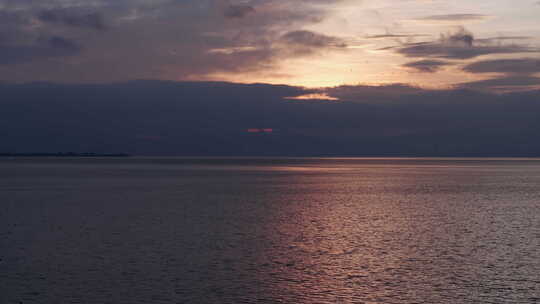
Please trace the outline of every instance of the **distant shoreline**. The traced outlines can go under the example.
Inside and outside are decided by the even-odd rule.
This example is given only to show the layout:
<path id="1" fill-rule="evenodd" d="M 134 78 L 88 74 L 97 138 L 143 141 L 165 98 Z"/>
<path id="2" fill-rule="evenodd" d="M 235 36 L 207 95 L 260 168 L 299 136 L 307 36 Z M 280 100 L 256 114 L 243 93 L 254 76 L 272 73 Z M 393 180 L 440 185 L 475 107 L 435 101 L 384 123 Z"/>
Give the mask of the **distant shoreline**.
<path id="1" fill-rule="evenodd" d="M 526 155 L 512 155 L 508 156 L 500 155 L 318 155 L 240 155 L 236 156 L 226 155 L 221 155 L 211 156 L 205 155 L 201 156 L 191 155 L 135 155 L 124 153 L 86 153 L 62 152 L 60 153 L 0 153 L 0 158 L 19 157 L 28 158 L 32 157 L 55 158 L 83 157 L 90 158 L 128 158 L 174 158 L 179 159 L 194 160 L 241 159 L 332 159 L 440 159 L 447 160 L 488 159 L 492 160 L 505 159 L 521 159 L 540 160 L 540 156 L 534 155 L 530 156 Z"/>
<path id="2" fill-rule="evenodd" d="M 86 153 L 64 152 L 59 153 L 0 153 L 0 157 L 130 157 L 131 155 L 123 153 Z"/>

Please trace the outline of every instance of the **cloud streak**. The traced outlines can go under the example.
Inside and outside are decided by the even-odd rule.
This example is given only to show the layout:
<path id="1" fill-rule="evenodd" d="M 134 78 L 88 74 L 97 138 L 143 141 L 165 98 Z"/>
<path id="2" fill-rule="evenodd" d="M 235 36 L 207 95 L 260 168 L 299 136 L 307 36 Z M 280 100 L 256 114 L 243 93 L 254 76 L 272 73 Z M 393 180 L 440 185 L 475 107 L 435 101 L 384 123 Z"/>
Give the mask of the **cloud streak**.
<path id="1" fill-rule="evenodd" d="M 529 74 L 540 73 L 540 59 L 534 58 L 521 58 L 519 59 L 507 59 L 487 60 L 475 62 L 464 67 L 463 70 L 470 73 L 492 73 L 515 74 Z"/>
<path id="2" fill-rule="evenodd" d="M 346 47 L 346 45 L 342 40 L 338 38 L 316 33 L 311 31 L 300 30 L 298 31 L 292 31 L 285 34 L 281 37 L 281 41 L 282 41 L 288 44 L 320 48 L 331 47 Z"/>
<path id="3" fill-rule="evenodd" d="M 436 60 L 419 60 L 421 61 L 416 61 L 407 63 L 402 66 L 408 68 L 409 68 L 414 70 L 418 72 L 430 73 L 434 73 L 440 70 L 444 67 L 453 64 L 448 62 Z"/>
<path id="4" fill-rule="evenodd" d="M 540 88 L 540 78 L 534 75 L 540 73 L 540 58 L 521 58 L 519 59 L 502 59 L 478 61 L 464 66 L 463 70 L 469 73 L 477 74 L 494 73 L 502 75 L 495 78 L 472 82 L 468 83 L 460 84 L 461 87 L 496 91 L 528 90 Z"/>
<path id="5" fill-rule="evenodd" d="M 460 23 L 474 21 L 481 21 L 486 20 L 492 18 L 492 16 L 480 14 L 448 14 L 444 15 L 435 15 L 417 18 L 413 20 L 423 22 L 430 23 Z"/>
<path id="6" fill-rule="evenodd" d="M 495 54 L 511 54 L 533 52 L 538 50 L 527 46 L 514 44 L 502 45 L 481 44 L 476 42 L 474 35 L 464 29 L 460 29 L 459 31 L 447 34 L 442 34 L 438 41 L 415 43 L 406 44 L 397 49 L 397 53 L 409 57 L 439 58 L 442 59 L 469 59 L 484 55 Z"/>
<path id="7" fill-rule="evenodd" d="M 525 74 L 516 74 L 496 78 L 483 80 L 464 83 L 455 86 L 459 88 L 464 88 L 478 90 L 482 90 L 488 92 L 496 92 L 500 93 L 522 91 L 527 91 L 536 90 L 540 89 L 540 77 L 537 77 Z"/>

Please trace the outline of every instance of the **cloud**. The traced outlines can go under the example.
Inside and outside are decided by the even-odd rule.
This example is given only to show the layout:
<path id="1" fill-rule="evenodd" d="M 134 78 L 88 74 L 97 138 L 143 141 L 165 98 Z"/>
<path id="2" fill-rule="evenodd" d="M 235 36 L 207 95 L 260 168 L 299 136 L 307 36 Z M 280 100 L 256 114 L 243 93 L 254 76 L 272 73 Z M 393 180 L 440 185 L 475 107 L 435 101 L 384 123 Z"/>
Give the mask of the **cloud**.
<path id="1" fill-rule="evenodd" d="M 106 27 L 103 16 L 97 12 L 79 12 L 63 9 L 56 9 L 54 10 L 46 10 L 38 13 L 37 18 L 42 22 L 53 24 L 58 24 L 66 26 L 82 28 L 88 28 L 96 30 L 105 30 Z"/>
<path id="2" fill-rule="evenodd" d="M 472 21 L 480 21 L 492 18 L 492 16 L 479 14 L 448 14 L 444 15 L 435 15 L 418 18 L 413 20 L 422 22 L 433 23 L 449 23 L 447 22 L 454 23 L 458 22 L 460 23 Z"/>
<path id="3" fill-rule="evenodd" d="M 30 62 L 41 59 L 48 58 L 71 56 L 79 54 L 82 50 L 82 47 L 74 41 L 60 36 L 53 36 L 46 38 L 40 38 L 30 44 L 20 44 L 16 45 L 4 44 L 5 45 L 0 44 L 0 65 L 13 65 Z"/>
<path id="4" fill-rule="evenodd" d="M 403 65 L 403 67 L 410 68 L 419 72 L 429 73 L 433 73 L 438 71 L 445 66 L 451 65 L 452 63 L 436 60 L 419 60 L 421 61 L 416 61 L 407 63 Z"/>
<path id="5" fill-rule="evenodd" d="M 369 35 L 364 38 L 369 39 L 386 39 L 391 38 L 389 39 L 398 38 L 407 38 L 424 37 L 428 35 L 418 34 L 392 34 L 386 33 L 388 34 L 373 35 Z"/>
<path id="6" fill-rule="evenodd" d="M 491 43 L 496 42 L 494 43 L 499 43 L 503 41 L 510 41 L 523 40 L 527 40 L 534 39 L 534 37 L 532 36 L 499 36 L 497 37 L 492 37 L 488 38 L 476 39 L 476 42 L 485 43 Z"/>
<path id="7" fill-rule="evenodd" d="M 365 103 L 371 103 L 375 101 L 379 102 L 388 101 L 394 101 L 402 96 L 419 94 L 425 92 L 425 90 L 420 88 L 405 84 L 393 84 L 376 86 L 364 85 L 345 85 L 334 87 L 321 89 L 321 92 L 337 99 L 345 101 Z"/>
<path id="8" fill-rule="evenodd" d="M 534 58 L 522 58 L 520 59 L 507 59 L 487 60 L 475 62 L 465 66 L 463 70 L 470 73 L 493 73 L 516 74 L 529 74 L 540 73 L 540 59 Z"/>
<path id="9" fill-rule="evenodd" d="M 282 35 L 277 42 L 276 47 L 274 50 L 277 58 L 299 57 L 312 55 L 326 51 L 333 50 L 344 50 L 347 46 L 343 39 L 310 31 L 302 30 L 291 31 Z"/>
<path id="10" fill-rule="evenodd" d="M 472 89 L 479 90 L 483 90 L 487 92 L 497 92 L 501 93 L 508 92 L 527 91 L 536 90 L 540 89 L 540 77 L 535 77 L 530 75 L 524 74 L 517 74 L 496 78 L 464 83 L 458 85 L 455 87 L 462 88 Z"/>
<path id="11" fill-rule="evenodd" d="M 478 61 L 467 65 L 463 67 L 464 71 L 475 74 L 492 73 L 502 74 L 502 76 L 490 79 L 472 82 L 458 85 L 462 87 L 502 92 L 507 91 L 528 90 L 540 88 L 540 78 L 534 76 L 534 74 L 540 73 L 540 59 L 536 58 L 521 58 L 519 59 L 502 59 Z"/>
<path id="12" fill-rule="evenodd" d="M 19 15 L 10 25 L 0 27 L 0 40 L 12 39 L 10 46 L 26 46 L 37 37 L 64 36 L 85 44 L 85 52 L 78 54 L 77 67 L 57 58 L 55 73 L 45 56 L 32 56 L 33 66 L 14 71 L 4 67 L 0 74 L 0 80 L 13 81 L 24 81 L 30 78 L 55 81 L 76 81 L 84 76 L 85 81 L 114 81 L 143 78 L 158 79 L 204 79 L 217 73 L 221 75 L 248 72 L 270 73 L 284 59 L 308 56 L 324 51 L 344 49 L 344 43 L 339 38 L 319 33 L 304 31 L 307 26 L 321 22 L 329 12 L 329 6 L 339 1 L 304 0 L 300 3 L 296 1 L 274 0 L 260 1 L 196 0 L 158 0 L 154 1 L 138 0 L 97 0 L 93 1 L 71 0 L 0 0 L 3 14 L 11 16 Z M 92 29 L 100 32 L 100 36 L 80 29 Z M 252 15 L 256 12 L 256 18 L 247 18 Z M 115 30 L 104 31 L 107 27 Z M 0 18 L 1 23 L 7 18 Z M 30 23 L 23 24 L 23 19 Z"/>
<path id="13" fill-rule="evenodd" d="M 327 89 L 326 94 L 330 97 L 340 96 L 341 102 L 304 100 L 286 101 L 286 97 L 322 93 L 297 87 L 270 85 L 249 85 L 215 82 L 177 82 L 138 81 L 126 83 L 85 85 L 54 85 L 50 84 L 0 85 L 2 108 L 0 114 L 1 152 L 125 152 L 135 154 L 218 156 L 231 155 L 330 156 L 402 155 L 433 156 L 540 156 L 540 143 L 537 139 L 540 123 L 538 119 L 540 91 L 497 95 L 464 90 L 431 91 L 398 84 L 380 87 L 362 86 L 346 86 Z M 266 132 L 248 133 L 247 129 L 273 129 L 271 135 Z"/>
<path id="14" fill-rule="evenodd" d="M 399 53 L 408 57 L 431 57 L 449 59 L 468 59 L 490 54 L 505 54 L 520 53 L 533 52 L 532 48 L 517 45 L 499 46 L 475 46 L 468 47 L 447 45 L 435 43 L 426 43 L 428 44 L 423 44 L 408 46 L 398 49 L 398 53 Z"/>
<path id="15" fill-rule="evenodd" d="M 248 15 L 256 12 L 256 11 L 252 6 L 246 5 L 231 5 L 226 8 L 224 15 L 228 18 L 243 18 Z"/>
<path id="16" fill-rule="evenodd" d="M 410 43 L 396 49 L 396 52 L 407 57 L 441 58 L 442 59 L 471 59 L 482 55 L 495 54 L 508 54 L 517 53 L 536 52 L 537 50 L 529 47 L 515 44 L 501 45 L 494 45 L 487 43 L 476 43 L 474 35 L 463 28 L 453 33 L 442 34 L 439 40 L 431 42 Z"/>
<path id="17" fill-rule="evenodd" d="M 297 45 L 316 48 L 323 48 L 332 47 L 345 48 L 347 45 L 342 39 L 317 33 L 310 31 L 302 30 L 286 32 L 281 38 L 280 41 L 284 42 L 291 45 Z"/>
<path id="18" fill-rule="evenodd" d="M 208 56 L 205 61 L 201 66 L 206 66 L 211 69 L 231 72 L 234 71 L 254 71 L 266 69 L 270 69 L 273 63 L 285 58 L 294 58 L 315 55 L 322 52 L 337 49 L 345 49 L 346 45 L 342 39 L 310 31 L 301 30 L 288 32 L 273 39 L 264 40 L 259 44 L 239 46 L 233 46 L 208 50 Z"/>
<path id="19" fill-rule="evenodd" d="M 460 30 L 454 33 L 445 35 L 441 35 L 441 41 L 442 43 L 446 43 L 451 45 L 460 46 L 472 47 L 473 46 L 474 38 L 475 40 L 474 35 L 463 28 L 460 29 Z"/>

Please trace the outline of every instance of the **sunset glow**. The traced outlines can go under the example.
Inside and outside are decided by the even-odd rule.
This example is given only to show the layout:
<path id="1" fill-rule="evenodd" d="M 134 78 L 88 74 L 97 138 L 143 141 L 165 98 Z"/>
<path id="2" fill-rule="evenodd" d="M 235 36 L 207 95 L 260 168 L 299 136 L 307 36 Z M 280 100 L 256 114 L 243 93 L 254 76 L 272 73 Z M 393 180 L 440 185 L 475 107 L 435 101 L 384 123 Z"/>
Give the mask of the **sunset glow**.
<path id="1" fill-rule="evenodd" d="M 328 94 L 320 93 L 312 93 L 314 94 L 309 94 L 293 97 L 288 97 L 285 99 L 290 100 L 323 100 L 336 101 L 340 99 L 333 97 L 326 95 Z"/>
<path id="2" fill-rule="evenodd" d="M 501 59 L 515 60 L 518 65 L 522 62 L 538 62 L 540 42 L 540 4 L 536 0 L 513 1 L 508 0 L 478 1 L 365 0 L 305 1 L 257 0 L 154 1 L 150 4 L 143 1 L 123 2 L 117 5 L 105 0 L 84 4 L 74 1 L 43 1 L 38 4 L 25 0 L 14 6 L 12 1 L 0 0 L 0 10 L 6 15 L 17 16 L 8 20 L 10 30 L 4 50 L 12 64 L 0 64 L 0 80 L 22 82 L 44 81 L 63 82 L 106 82 L 139 79 L 219 81 L 284 84 L 314 88 L 356 84 L 373 85 L 400 83 L 434 89 L 461 86 L 488 90 L 504 87 L 510 89 L 536 88 L 540 85 L 538 67 L 527 71 L 498 69 Z M 469 64 L 491 64 L 490 72 L 468 69 Z M 523 80 L 520 86 L 515 85 L 517 77 Z M 54 67 L 55 73 L 48 72 Z"/>

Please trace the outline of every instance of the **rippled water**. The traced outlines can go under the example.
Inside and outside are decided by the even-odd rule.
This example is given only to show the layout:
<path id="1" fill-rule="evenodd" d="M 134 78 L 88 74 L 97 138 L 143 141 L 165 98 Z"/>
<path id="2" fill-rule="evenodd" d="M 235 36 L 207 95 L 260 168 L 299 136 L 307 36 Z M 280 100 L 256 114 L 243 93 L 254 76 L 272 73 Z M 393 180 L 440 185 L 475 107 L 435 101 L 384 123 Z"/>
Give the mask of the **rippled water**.
<path id="1" fill-rule="evenodd" d="M 111 303 L 118 304 L 159 303 L 540 303 L 540 160 L 433 159 L 158 159 L 131 158 L 123 159 L 0 159 L 0 303 Z"/>

